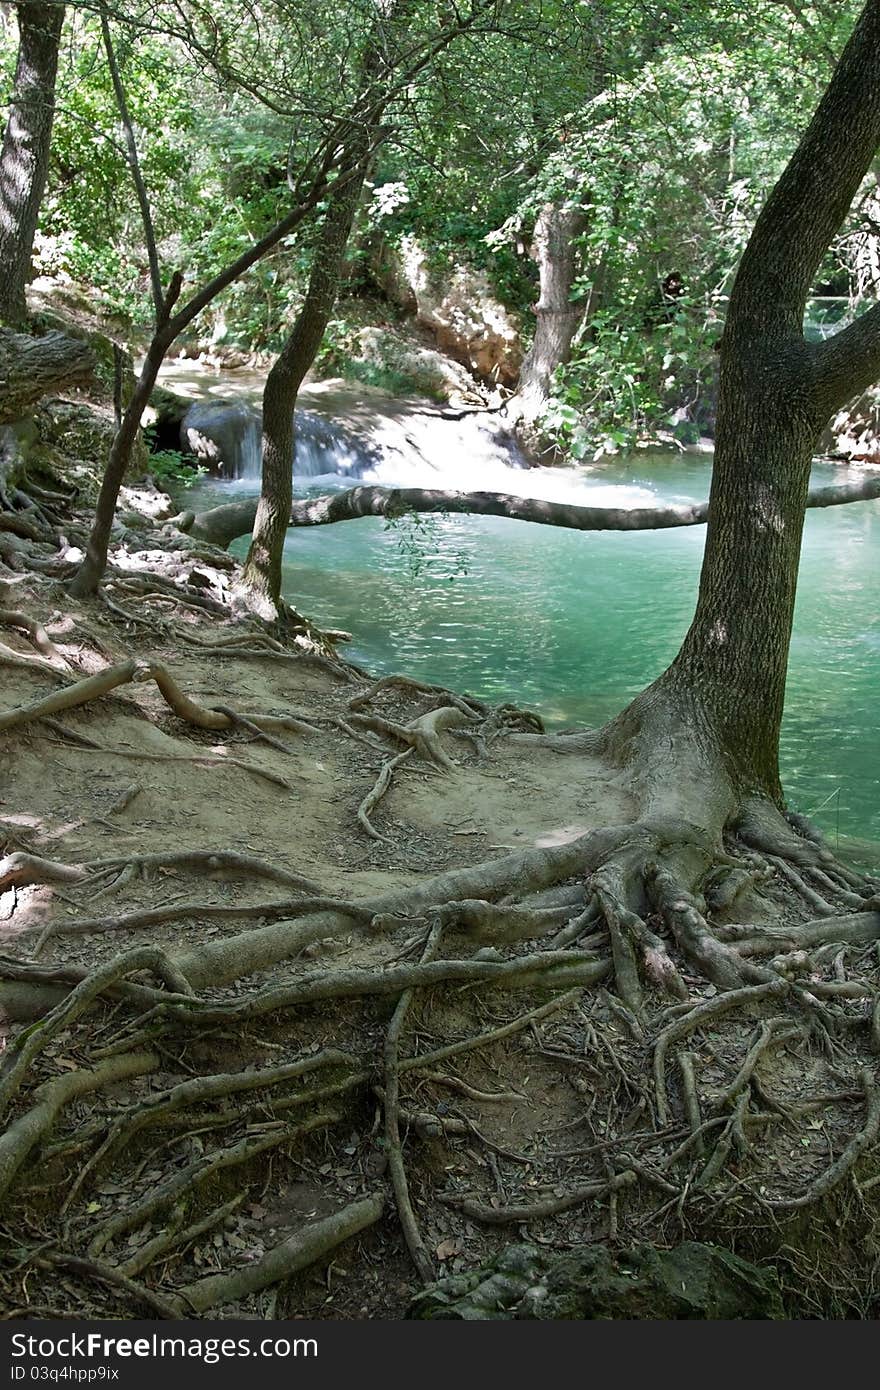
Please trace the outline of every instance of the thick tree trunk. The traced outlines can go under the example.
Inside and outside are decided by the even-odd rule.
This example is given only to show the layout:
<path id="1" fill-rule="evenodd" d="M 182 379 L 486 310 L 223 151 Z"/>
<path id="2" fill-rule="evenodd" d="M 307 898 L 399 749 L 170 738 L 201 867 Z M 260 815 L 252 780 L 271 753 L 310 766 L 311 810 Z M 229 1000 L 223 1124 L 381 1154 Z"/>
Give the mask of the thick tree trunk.
<path id="1" fill-rule="evenodd" d="M 539 268 L 540 295 L 535 310 L 537 319 L 534 339 L 522 365 L 518 390 L 508 409 L 514 418 L 528 425 L 534 423 L 546 406 L 556 369 L 569 360 L 573 339 L 584 316 L 586 303 L 572 302 L 571 295 L 577 271 L 576 239 L 586 228 L 586 216 L 580 207 L 567 202 L 548 202 L 540 211 L 535 228 L 531 253 Z"/>
<path id="2" fill-rule="evenodd" d="M 712 727 L 746 790 L 759 790 L 780 801 L 778 751 L 804 519 L 811 463 L 821 426 L 816 410 L 804 410 L 797 400 L 804 387 L 799 369 L 804 355 L 792 347 L 792 372 L 787 371 L 779 357 L 758 355 L 745 343 L 728 342 L 722 351 L 718 430 L 707 536 L 697 609 L 690 629 L 666 680 L 675 685 L 687 684 L 710 715 Z M 764 383 L 775 377 L 771 391 Z"/>
<path id="3" fill-rule="evenodd" d="M 717 764 L 740 799 L 752 792 L 781 804 L 778 747 L 811 456 L 829 412 L 880 373 L 880 309 L 872 310 L 826 344 L 807 344 L 802 333 L 806 300 L 824 252 L 839 227 L 880 144 L 880 0 L 869 0 L 816 114 L 758 220 L 735 279 L 722 345 L 717 438 L 707 537 L 696 614 L 674 664 L 607 729 L 606 747 L 627 760 L 643 758 L 647 740 L 668 749 L 674 743 L 692 763 L 695 748 L 702 750 L 706 767 Z"/>
<path id="4" fill-rule="evenodd" d="M 22 3 L 16 6 L 20 38 L 16 72 L 0 159 L 0 264 L 4 270 L 0 282 L 0 319 L 18 327 L 27 319 L 25 291 L 31 272 L 31 261 L 38 216 L 47 176 L 54 110 L 59 44 L 65 9 L 60 4 Z"/>
<path id="5" fill-rule="evenodd" d="M 250 606 L 267 618 L 276 617 L 280 602 L 283 547 L 291 513 L 294 436 L 294 412 L 298 390 L 317 353 L 335 303 L 341 268 L 366 175 L 364 163 L 336 194 L 331 194 L 320 232 L 306 296 L 292 330 L 268 376 L 263 395 L 262 422 L 262 483 L 251 542 L 241 582 Z"/>
<path id="6" fill-rule="evenodd" d="M 88 382 L 95 366 L 95 358 L 88 344 L 59 332 L 52 332 L 38 338 L 0 330 L 0 423 L 20 418 L 41 397 Z"/>

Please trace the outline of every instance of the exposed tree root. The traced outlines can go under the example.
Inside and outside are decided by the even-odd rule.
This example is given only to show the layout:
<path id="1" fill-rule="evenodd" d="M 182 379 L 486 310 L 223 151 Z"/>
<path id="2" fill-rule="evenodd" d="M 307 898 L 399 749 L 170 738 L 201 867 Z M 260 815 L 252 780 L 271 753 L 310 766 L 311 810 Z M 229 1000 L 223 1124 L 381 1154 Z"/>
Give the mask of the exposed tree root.
<path id="1" fill-rule="evenodd" d="M 180 1251 L 227 1220 L 241 1205 L 244 1198 L 244 1193 L 237 1195 L 199 1220 L 181 1229 L 174 1224 L 138 1249 L 135 1255 L 119 1266 L 119 1271 L 125 1278 L 133 1278 L 161 1259 L 166 1257 L 173 1251 Z"/>
<path id="2" fill-rule="evenodd" d="M 489 710 L 484 703 L 469 696 L 461 696 L 442 687 L 423 683 L 399 674 L 393 674 L 381 678 L 375 681 L 365 690 L 351 698 L 348 703 L 349 710 L 360 710 L 374 701 L 379 694 L 389 689 L 400 689 L 416 693 L 442 697 L 444 703 L 460 709 L 470 719 L 476 714 L 488 714 Z"/>
<path id="3" fill-rule="evenodd" d="M 633 821 L 402 882 L 384 892 L 329 889 L 269 858 L 218 848 L 125 852 L 69 864 L 34 852 L 13 833 L 0 867 L 0 889 L 69 889 L 65 910 L 40 923 L 41 943 L 128 932 L 137 944 L 97 966 L 0 957 L 0 1009 L 40 1021 L 14 1032 L 0 1071 L 0 1101 L 10 1119 L 0 1139 L 0 1185 L 49 1237 L 18 1261 L 40 1271 L 45 1306 L 64 1302 L 62 1272 L 80 1273 L 104 1311 L 187 1317 L 248 1300 L 322 1259 L 355 1234 L 403 1250 L 424 1283 L 474 1228 L 549 1223 L 549 1240 L 623 1239 L 652 1225 L 666 1236 L 743 1213 L 741 1229 L 780 1243 L 797 1217 L 875 1204 L 880 1105 L 873 1074 L 880 1045 L 880 902 L 876 880 L 840 864 L 806 825 L 723 790 L 711 800 L 698 778 L 632 774 Z M 288 733 L 351 731 L 387 756 L 357 815 L 364 832 L 382 842 L 370 819 L 401 764 L 450 772 L 450 734 L 468 734 L 481 754 L 512 728 L 551 748 L 528 716 L 389 676 L 307 721 L 192 700 L 162 663 L 131 658 L 0 717 L 0 731 L 38 720 L 96 754 L 99 744 L 50 720 L 126 685 L 149 680 L 185 725 L 212 733 L 243 727 L 289 758 Z M 286 1180 L 313 1184 L 315 1209 L 336 1214 L 256 1233 L 265 1194 Z M 236 901 L 196 890 L 183 901 L 157 901 L 151 883 L 168 873 L 236 881 Z M 216 639 L 217 652 L 279 656 L 267 632 Z M 101 898 L 130 891 L 135 908 L 107 915 Z M 787 1177 L 790 1155 L 810 1154 L 809 1177 Z M 23 1306 L 15 1275 L 0 1257 L 12 1307 Z M 206 1241 L 221 1254 L 212 1272 L 194 1258 Z M 193 923 L 242 924 L 201 940 Z M 118 815 L 139 792 L 131 786 L 106 812 Z M 181 932 L 165 950 L 152 937 L 168 926 Z M 833 1117 L 828 1157 L 814 1136 Z M 26 626 L 18 625 L 50 666 L 55 659 Z M 321 965 L 302 957 L 326 950 L 340 955 Z M 225 1235 L 240 1228 L 246 1234 L 226 1251 Z M 594 737 L 590 751 L 612 757 Z"/>
<path id="4" fill-rule="evenodd" d="M 667 1025 L 657 1038 L 654 1045 L 653 1058 L 655 1093 L 658 1121 L 662 1125 L 669 1123 L 670 1113 L 666 1085 L 666 1056 L 670 1046 L 682 1038 L 687 1036 L 708 1019 L 714 1019 L 734 1008 L 764 1000 L 769 996 L 779 997 L 786 993 L 786 984 L 782 979 L 761 984 L 732 990 L 706 1002 L 696 1005 L 680 1018 Z"/>
<path id="5" fill-rule="evenodd" d="M 177 1306 L 169 1300 L 137 1283 L 122 1271 L 102 1262 L 56 1252 L 46 1252 L 33 1261 L 35 1267 L 45 1269 L 58 1268 L 75 1275 L 80 1279 L 96 1281 L 122 1293 L 135 1309 L 147 1312 L 158 1318 L 172 1320 L 180 1316 Z"/>
<path id="6" fill-rule="evenodd" d="M 410 757 L 414 749 L 408 748 L 402 753 L 384 763 L 373 786 L 361 802 L 357 811 L 357 818 L 362 827 L 371 838 L 388 842 L 388 838 L 375 830 L 368 816 L 373 811 L 390 787 L 394 770 Z"/>
<path id="7" fill-rule="evenodd" d="M 142 1076 L 158 1069 L 161 1061 L 157 1053 L 145 1051 L 128 1053 L 102 1062 L 90 1070 L 79 1070 L 43 1083 L 33 1093 L 30 1108 L 10 1123 L 0 1138 L 0 1197 L 4 1196 L 18 1172 L 35 1146 L 46 1139 L 64 1107 L 80 1097 L 129 1078 Z"/>
<path id="8" fill-rule="evenodd" d="M 441 732 L 447 729 L 459 728 L 468 722 L 472 716 L 457 706 L 442 706 L 404 725 L 394 722 L 377 715 L 349 714 L 348 722 L 355 728 L 367 729 L 406 744 L 420 754 L 427 762 L 432 763 L 447 771 L 454 769 L 454 763 L 444 749 L 440 739 Z"/>
<path id="9" fill-rule="evenodd" d="M 435 1270 L 420 1232 L 410 1197 L 399 1128 L 399 1043 L 402 1030 L 413 999 L 413 991 L 410 987 L 401 994 L 387 1031 L 384 1052 L 385 1075 L 384 1080 L 385 1135 L 388 1148 L 388 1161 L 398 1214 L 407 1248 L 421 1280 L 426 1284 L 431 1282 L 435 1276 Z M 440 946 L 442 925 L 437 922 L 432 929 L 420 960 L 423 965 L 432 960 Z"/>
<path id="10" fill-rule="evenodd" d="M 880 1127 L 880 1089 L 872 1072 L 866 1068 L 861 1078 L 866 1104 L 866 1114 L 864 1126 L 852 1138 L 840 1156 L 807 1191 L 794 1198 L 771 1199 L 767 1204 L 777 1210 L 793 1210 L 808 1207 L 819 1201 L 841 1183 L 847 1176 L 863 1153 L 876 1143 Z"/>
<path id="11" fill-rule="evenodd" d="M 210 1276 L 183 1287 L 177 1296 L 178 1316 L 185 1316 L 189 1310 L 200 1313 L 258 1291 L 287 1278 L 315 1263 L 342 1243 L 377 1222 L 382 1215 L 384 1200 L 380 1192 L 349 1205 L 333 1215 L 306 1227 L 271 1250 L 256 1263 L 234 1273 Z"/>

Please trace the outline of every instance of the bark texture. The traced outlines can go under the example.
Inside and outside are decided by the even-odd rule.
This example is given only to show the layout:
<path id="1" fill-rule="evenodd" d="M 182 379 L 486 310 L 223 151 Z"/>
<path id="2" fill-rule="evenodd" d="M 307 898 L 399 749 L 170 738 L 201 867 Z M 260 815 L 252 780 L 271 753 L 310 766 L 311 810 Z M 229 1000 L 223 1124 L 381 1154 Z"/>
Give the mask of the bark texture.
<path id="1" fill-rule="evenodd" d="M 537 318 L 534 339 L 523 363 L 517 395 L 508 408 L 512 416 L 526 424 L 532 424 L 540 416 L 548 400 L 555 370 L 569 360 L 573 339 L 584 316 L 586 303 L 572 302 L 571 295 L 577 270 L 576 240 L 586 228 L 586 216 L 580 207 L 569 202 L 553 201 L 543 205 L 536 222 L 531 253 L 539 268 L 540 295 L 535 310 Z"/>
<path id="2" fill-rule="evenodd" d="M 16 6 L 20 40 L 13 90 L 0 156 L 0 264 L 4 268 L 0 283 L 0 318 L 15 327 L 25 323 L 27 316 L 25 290 L 30 277 L 34 238 L 47 175 L 54 110 L 59 43 L 64 14 L 64 6 L 44 3 L 21 3 Z"/>
<path id="3" fill-rule="evenodd" d="M 59 332 L 52 332 L 37 338 L 0 329 L 0 424 L 19 418 L 36 402 L 46 395 L 88 382 L 95 365 L 95 358 L 88 344 Z"/>
<path id="4" fill-rule="evenodd" d="M 86 547 L 86 555 L 69 587 L 75 597 L 83 597 L 96 592 L 106 566 L 112 527 L 119 490 L 130 462 L 144 410 L 147 406 L 166 352 L 173 338 L 166 323 L 153 338 L 130 400 L 121 420 L 112 444 L 99 493 L 94 519 Z"/>
<path id="5" fill-rule="evenodd" d="M 292 502 L 288 523 L 292 527 L 327 525 L 374 516 L 392 518 L 411 513 L 446 513 L 496 516 L 583 531 L 626 531 L 664 529 L 706 524 L 708 504 L 633 509 L 579 506 L 492 492 L 464 493 L 435 489 L 387 489 L 377 485 L 361 485 L 339 493 Z M 224 504 L 199 514 L 183 513 L 177 519 L 177 525 L 194 537 L 225 548 L 234 540 L 252 531 L 258 507 L 257 499 L 245 499 L 239 502 Z M 825 507 L 880 498 L 880 476 L 870 475 L 859 483 L 834 485 L 813 490 L 807 498 L 807 507 Z"/>
<path id="6" fill-rule="evenodd" d="M 330 198 L 323 221 L 306 295 L 291 332 L 267 377 L 262 404 L 262 482 L 251 541 L 242 581 L 254 608 L 270 618 L 275 616 L 280 602 L 282 553 L 291 510 L 294 437 L 294 409 L 299 388 L 318 351 L 335 302 L 341 269 L 363 185 L 371 140 L 367 131 L 357 136 L 361 146 L 361 159 L 354 172 Z"/>

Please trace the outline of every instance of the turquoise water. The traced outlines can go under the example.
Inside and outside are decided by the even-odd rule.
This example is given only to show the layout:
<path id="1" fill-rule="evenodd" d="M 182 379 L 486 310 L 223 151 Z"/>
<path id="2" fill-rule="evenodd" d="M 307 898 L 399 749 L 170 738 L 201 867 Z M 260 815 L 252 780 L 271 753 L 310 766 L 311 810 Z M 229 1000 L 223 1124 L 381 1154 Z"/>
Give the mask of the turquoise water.
<path id="1" fill-rule="evenodd" d="M 445 517 L 431 520 L 414 563 L 404 535 L 372 519 L 290 534 L 285 553 L 285 590 L 290 599 L 318 623 L 352 631 L 351 656 L 378 673 L 397 670 L 492 700 L 521 703 L 538 710 L 550 725 L 598 724 L 612 715 L 664 669 L 677 650 L 693 611 L 706 528 L 625 534 L 577 533 L 519 522 L 473 517 Z M 807 517 L 783 733 L 783 775 L 790 803 L 833 833 L 880 841 L 880 752 L 878 748 L 880 657 L 880 501 L 811 512 Z M 648 453 L 609 463 L 587 476 L 546 470 L 518 475 L 518 490 L 609 505 L 700 500 L 708 494 L 709 458 Z M 842 470 L 818 466 L 814 482 L 844 481 Z"/>

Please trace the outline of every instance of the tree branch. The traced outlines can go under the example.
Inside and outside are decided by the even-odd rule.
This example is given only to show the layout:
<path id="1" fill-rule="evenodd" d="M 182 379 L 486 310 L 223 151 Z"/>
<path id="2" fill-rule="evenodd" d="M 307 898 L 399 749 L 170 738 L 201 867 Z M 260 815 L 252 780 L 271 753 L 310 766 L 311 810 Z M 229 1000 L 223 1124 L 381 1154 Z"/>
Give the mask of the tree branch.
<path id="1" fill-rule="evenodd" d="M 163 293 L 157 246 L 148 193 L 143 179 L 134 131 L 126 95 L 114 49 L 106 6 L 102 3 L 100 11 L 101 32 L 114 92 L 125 139 L 127 160 L 136 192 L 143 228 L 150 273 L 151 289 L 157 326 L 162 318 L 164 297 Z"/>
<path id="2" fill-rule="evenodd" d="M 290 519 L 291 527 L 326 525 L 375 515 L 391 519 L 415 512 L 495 516 L 584 531 L 644 531 L 706 524 L 708 507 L 706 503 L 680 507 L 627 509 L 623 508 L 584 507 L 492 492 L 463 493 L 436 489 L 392 489 L 363 485 L 339 493 L 293 502 Z M 190 534 L 225 548 L 235 539 L 252 531 L 257 507 L 257 498 L 220 506 L 196 515 L 183 513 L 178 524 Z M 812 490 L 806 506 L 817 508 L 880 499 L 880 475 L 870 475 L 859 483 L 834 485 Z"/>
<path id="3" fill-rule="evenodd" d="M 824 414 L 829 416 L 847 401 L 860 394 L 880 379 L 880 304 L 875 304 L 872 308 L 863 313 L 847 327 L 822 342 L 813 345 L 812 352 Z"/>
<path id="4" fill-rule="evenodd" d="M 839 228 L 880 145 L 880 0 L 868 0 L 807 131 L 764 206 L 745 252 L 731 297 L 728 326 L 737 321 L 745 336 L 763 333 L 769 324 L 781 325 L 793 336 L 800 337 L 806 300 L 824 252 Z"/>

